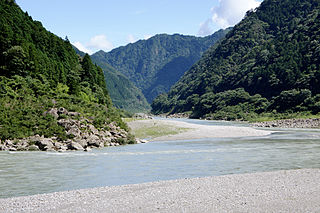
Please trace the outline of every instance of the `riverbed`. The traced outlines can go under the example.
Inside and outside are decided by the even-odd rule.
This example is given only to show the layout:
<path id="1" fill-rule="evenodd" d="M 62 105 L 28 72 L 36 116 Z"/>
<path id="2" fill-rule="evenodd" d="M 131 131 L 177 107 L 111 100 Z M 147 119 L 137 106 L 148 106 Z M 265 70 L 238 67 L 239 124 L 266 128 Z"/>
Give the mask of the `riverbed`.
<path id="1" fill-rule="evenodd" d="M 156 141 L 145 144 L 140 144 L 99 149 L 87 153 L 83 152 L 67 152 L 63 153 L 47 152 L 0 152 L 0 197 L 3 198 L 79 189 L 105 186 L 109 186 L 188 178 L 259 172 L 305 168 L 320 168 L 320 131 L 307 129 L 273 129 L 274 133 L 263 136 L 227 138 L 211 138 L 171 141 Z M 201 123 L 201 125 L 214 125 L 219 126 L 224 125 L 246 127 L 246 124 L 227 122 L 205 121 L 190 120 L 191 123 Z"/>

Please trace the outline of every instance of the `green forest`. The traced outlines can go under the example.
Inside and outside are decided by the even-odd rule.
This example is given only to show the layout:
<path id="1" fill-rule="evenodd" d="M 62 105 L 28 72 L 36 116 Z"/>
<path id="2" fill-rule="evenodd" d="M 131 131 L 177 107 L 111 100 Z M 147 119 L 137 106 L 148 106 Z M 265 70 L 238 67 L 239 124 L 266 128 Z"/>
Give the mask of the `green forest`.
<path id="1" fill-rule="evenodd" d="M 112 106 L 112 102 L 108 93 L 103 72 L 101 68 L 93 64 L 89 55 L 84 55 L 81 57 L 77 55 L 68 39 L 63 39 L 49 32 L 42 26 L 41 22 L 33 20 L 27 12 L 23 12 L 17 4 L 12 0 L 0 0 L 0 114 L 0 140 L 29 137 L 35 135 L 43 135 L 46 137 L 56 136 L 61 140 L 65 140 L 67 136 L 62 127 L 58 125 L 56 120 L 53 116 L 44 114 L 44 112 L 53 107 L 63 107 L 71 111 L 79 112 L 83 116 L 91 120 L 96 128 L 102 128 L 107 124 L 114 122 L 122 128 L 127 130 L 127 126 L 121 119 L 119 111 Z"/>
<path id="2" fill-rule="evenodd" d="M 244 19 L 232 29 L 218 45 L 211 47 L 195 65 L 173 86 L 169 92 L 160 95 L 152 102 L 152 112 L 157 114 L 166 113 L 188 112 L 192 118 L 200 118 L 234 120 L 254 120 L 264 117 L 284 118 L 292 116 L 317 115 L 320 111 L 320 5 L 320 1 L 308 0 L 264 0 L 256 11 L 248 11 Z"/>
<path id="3" fill-rule="evenodd" d="M 149 103 L 152 103 L 152 100 L 161 93 L 168 92 L 171 86 L 177 82 L 180 78 L 201 56 L 207 49 L 223 38 L 230 29 L 221 30 L 209 36 L 203 37 L 188 36 L 177 34 L 172 35 L 162 34 L 157 35 L 145 40 L 141 40 L 132 44 L 129 44 L 123 47 L 116 48 L 109 52 L 100 51 L 92 55 L 92 60 L 102 67 L 106 64 L 109 64 L 129 79 L 136 87 L 140 89 Z"/>
<path id="4" fill-rule="evenodd" d="M 112 99 L 113 105 L 119 109 L 123 110 L 130 113 L 145 112 L 149 112 L 151 108 L 150 105 L 145 98 L 140 89 L 139 89 L 124 75 L 118 71 L 109 64 L 105 62 L 93 58 L 93 62 L 99 65 L 102 69 L 104 73 L 107 88 L 111 99 Z M 74 46 L 73 47 L 77 54 L 83 57 L 85 53 L 81 51 Z"/>

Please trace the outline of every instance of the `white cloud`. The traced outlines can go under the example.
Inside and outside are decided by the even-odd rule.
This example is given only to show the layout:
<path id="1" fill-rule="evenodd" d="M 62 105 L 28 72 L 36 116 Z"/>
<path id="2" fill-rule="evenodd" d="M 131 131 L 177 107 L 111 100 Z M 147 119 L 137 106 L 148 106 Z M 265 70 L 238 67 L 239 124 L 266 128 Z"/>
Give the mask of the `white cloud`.
<path id="1" fill-rule="evenodd" d="M 105 35 L 97 35 L 93 37 L 92 37 L 89 42 L 88 45 L 86 45 L 89 49 L 98 50 L 103 50 L 107 52 L 114 48 L 113 44 L 109 41 Z"/>
<path id="2" fill-rule="evenodd" d="M 198 32 L 198 35 L 202 36 L 206 36 L 213 33 L 211 32 L 213 31 L 211 27 L 212 23 L 212 19 L 208 19 L 204 22 L 200 23 L 200 28 Z"/>
<path id="3" fill-rule="evenodd" d="M 213 32 L 212 27 L 215 26 L 219 28 L 226 28 L 234 25 L 238 23 L 245 15 L 248 10 L 253 9 L 259 6 L 261 2 L 261 0 L 219 0 L 219 5 L 211 9 L 212 17 L 203 23 L 200 24 L 200 28 L 198 34 L 203 36 L 211 34 Z"/>
<path id="4" fill-rule="evenodd" d="M 212 18 L 213 22 L 220 26 L 220 27 L 224 28 L 235 25 L 236 24 L 244 17 L 246 12 L 251 9 L 253 9 L 259 6 L 260 2 L 256 0 L 219 0 L 219 6 L 212 8 L 212 12 L 213 16 Z"/>
<path id="5" fill-rule="evenodd" d="M 89 54 L 92 54 L 93 52 L 85 47 L 82 43 L 78 42 L 76 42 L 72 43 L 72 44 L 81 51 Z"/>
<path id="6" fill-rule="evenodd" d="M 90 54 L 92 54 L 97 51 L 102 50 L 106 52 L 107 52 L 114 48 L 113 44 L 109 41 L 105 35 L 96 35 L 90 39 L 90 41 L 84 44 L 78 41 L 73 43 L 71 43 L 81 51 Z"/>
<path id="7" fill-rule="evenodd" d="M 130 43 L 134 43 L 138 40 L 131 34 L 129 34 L 127 38 L 127 41 Z"/>
<path id="8" fill-rule="evenodd" d="M 152 37 L 152 35 L 148 34 L 146 35 L 144 35 L 144 39 L 146 40 Z"/>

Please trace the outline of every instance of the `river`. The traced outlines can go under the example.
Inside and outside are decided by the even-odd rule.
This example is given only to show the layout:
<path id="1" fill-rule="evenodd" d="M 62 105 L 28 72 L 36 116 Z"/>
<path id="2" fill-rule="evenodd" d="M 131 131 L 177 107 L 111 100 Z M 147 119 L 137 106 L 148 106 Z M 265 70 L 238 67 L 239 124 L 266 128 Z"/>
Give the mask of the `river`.
<path id="1" fill-rule="evenodd" d="M 0 198 L 29 195 L 86 188 L 130 184 L 164 180 L 245 173 L 304 168 L 320 168 L 320 130 L 292 129 L 274 129 L 278 132 L 262 137 L 225 138 L 201 139 L 193 140 L 156 142 L 99 149 L 88 152 L 67 152 L 63 153 L 47 152 L 0 152 Z M 247 125 L 231 122 L 226 122 L 191 120 L 186 121 L 209 125 Z"/>

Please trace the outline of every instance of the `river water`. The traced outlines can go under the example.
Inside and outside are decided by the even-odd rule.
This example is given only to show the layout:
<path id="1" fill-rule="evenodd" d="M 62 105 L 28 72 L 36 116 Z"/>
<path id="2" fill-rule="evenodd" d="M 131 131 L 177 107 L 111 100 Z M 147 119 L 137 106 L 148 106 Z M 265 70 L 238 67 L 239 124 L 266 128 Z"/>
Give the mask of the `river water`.
<path id="1" fill-rule="evenodd" d="M 212 139 L 177 141 L 154 142 L 146 144 L 129 145 L 125 146 L 104 148 L 90 152 L 68 152 L 64 153 L 44 152 L 0 152 L 0 198 L 19 196 L 95 187 L 130 184 L 164 180 L 233 174 L 269 171 L 287 169 L 310 168 L 320 168 L 320 130 L 290 129 L 277 129 L 276 133 L 262 137 L 227 138 L 220 139 L 216 138 Z M 246 125 L 240 123 L 188 120 L 188 122 L 210 125 Z"/>

